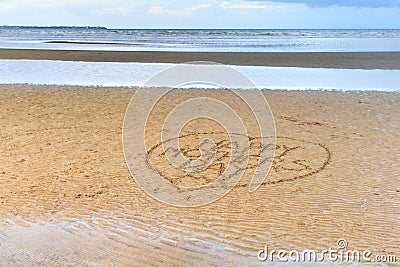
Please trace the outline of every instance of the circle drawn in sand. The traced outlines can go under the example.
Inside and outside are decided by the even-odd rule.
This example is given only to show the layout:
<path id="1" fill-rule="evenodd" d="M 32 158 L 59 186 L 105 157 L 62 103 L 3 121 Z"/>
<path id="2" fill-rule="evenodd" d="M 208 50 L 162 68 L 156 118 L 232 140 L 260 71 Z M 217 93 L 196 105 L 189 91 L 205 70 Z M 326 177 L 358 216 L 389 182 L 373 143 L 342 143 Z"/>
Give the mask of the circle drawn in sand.
<path id="1" fill-rule="evenodd" d="M 274 144 L 267 150 L 258 149 L 258 162 L 264 162 L 254 167 L 254 174 L 248 184 L 250 193 L 254 191 L 264 182 L 272 164 L 275 147 L 275 124 L 269 105 L 261 91 L 255 90 L 249 93 L 244 90 L 229 90 L 225 88 L 237 88 L 244 89 L 256 87 L 245 75 L 229 67 L 208 62 L 195 62 L 180 65 L 164 70 L 147 81 L 143 86 L 136 91 L 129 104 L 125 115 L 123 131 L 123 143 L 124 153 L 127 165 L 133 177 L 140 187 L 148 194 L 159 201 L 172 205 L 182 207 L 193 207 L 212 203 L 230 192 L 245 174 L 252 150 L 247 128 L 249 119 L 254 121 L 256 131 L 261 143 L 265 141 L 263 136 L 271 136 L 269 142 Z M 214 140 L 213 135 L 203 136 L 195 140 L 191 140 L 190 144 L 196 146 L 198 153 L 197 157 L 192 157 L 188 154 L 182 153 L 180 138 L 185 127 L 195 121 L 205 119 L 214 122 L 222 128 L 226 136 L 224 143 L 226 150 L 223 158 L 224 162 L 223 168 L 218 169 L 216 176 L 208 176 L 209 169 L 215 168 L 215 162 L 219 161 L 220 141 Z M 208 87 L 225 89 L 206 96 L 200 95 L 186 98 L 181 102 L 176 102 L 178 96 L 174 95 L 177 88 L 210 88 Z M 158 170 L 155 163 L 150 160 L 146 143 L 156 138 L 161 138 L 159 148 L 167 164 L 161 164 Z M 183 174 L 195 177 L 190 183 L 178 183 L 163 173 L 171 171 L 179 173 L 171 176 Z M 230 98 L 226 99 L 215 97 L 222 92 L 228 94 Z M 196 179 L 200 174 L 204 181 L 199 183 Z M 247 115 L 242 117 L 243 110 L 247 110 Z"/>
<path id="2" fill-rule="evenodd" d="M 266 150 L 275 151 L 272 167 L 268 175 L 261 185 L 273 184 L 290 181 L 307 177 L 314 175 L 322 171 L 330 161 L 331 155 L 329 149 L 321 144 L 297 139 L 289 137 L 276 137 L 276 145 L 273 137 L 265 137 L 261 143 L 261 138 L 248 137 L 251 152 L 247 165 L 243 171 L 247 171 L 251 173 L 255 169 L 264 164 L 270 164 L 267 160 L 263 161 L 259 161 L 259 156 L 256 151 L 260 149 L 261 151 Z M 190 158 L 195 159 L 199 157 L 200 153 L 198 148 L 189 146 L 181 146 L 180 151 L 174 148 L 172 140 L 168 140 L 164 143 L 159 143 L 148 150 L 148 162 L 158 173 L 171 183 L 180 186 L 195 182 L 202 183 L 209 183 L 214 177 L 218 177 L 225 168 L 228 162 L 229 154 L 229 140 L 223 138 L 223 133 L 203 133 L 191 133 L 180 136 L 176 139 L 184 143 L 187 138 L 186 143 L 191 144 L 193 140 L 200 139 L 206 136 L 211 136 L 217 140 L 216 155 L 215 159 L 211 165 L 201 164 L 201 171 L 195 173 L 185 172 L 178 168 L 172 166 L 168 166 L 168 161 L 165 160 L 165 153 L 162 148 L 166 148 L 174 155 L 183 154 Z M 237 187 L 245 187 L 249 186 L 249 182 L 244 181 L 233 186 Z M 237 171 L 240 171 L 240 166 L 236 165 Z M 243 157 L 247 156 L 243 153 Z"/>

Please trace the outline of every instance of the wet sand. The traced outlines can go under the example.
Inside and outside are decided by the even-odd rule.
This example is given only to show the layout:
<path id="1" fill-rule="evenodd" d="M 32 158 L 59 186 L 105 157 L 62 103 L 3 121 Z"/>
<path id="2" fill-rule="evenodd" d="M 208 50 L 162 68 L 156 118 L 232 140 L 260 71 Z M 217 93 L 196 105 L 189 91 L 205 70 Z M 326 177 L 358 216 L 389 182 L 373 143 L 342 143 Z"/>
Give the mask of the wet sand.
<path id="1" fill-rule="evenodd" d="M 249 66 L 295 67 L 322 68 L 372 69 L 400 69 L 400 52 L 331 52 L 327 53 L 321 52 L 287 53 L 262 53 L 242 52 L 238 53 L 220 52 L 143 52 L 121 51 L 96 51 L 62 50 L 18 49 L 0 49 L 0 59 L 17 59 L 50 60 L 82 61 L 97 62 L 130 62 L 153 63 L 182 63 L 194 61 L 205 61 L 218 62 L 222 64 Z"/>
<path id="2" fill-rule="evenodd" d="M 262 91 L 268 100 L 275 118 L 277 131 L 277 143 L 282 150 L 301 148 L 292 159 L 279 150 L 268 180 L 255 193 L 249 193 L 246 184 L 251 174 L 251 167 L 239 185 L 223 198 L 212 204 L 197 208 L 179 208 L 162 204 L 142 191 L 131 176 L 125 162 L 122 147 L 122 125 L 126 108 L 135 89 L 12 85 L 0 85 L 0 131 L 1 137 L 0 154 L 0 264 L 61 265 L 65 263 L 88 265 L 98 264 L 141 265 L 145 264 L 162 265 L 267 265 L 256 260 L 256 253 L 267 243 L 271 249 L 321 250 L 335 247 L 337 239 L 344 238 L 349 242 L 349 249 L 369 250 L 376 254 L 393 254 L 400 258 L 400 120 L 400 94 L 378 92 Z M 199 133 L 219 132 L 218 126 L 202 120 L 184 129 L 186 135 L 181 140 L 184 145 L 197 144 Z M 188 97 L 211 95 L 229 100 L 230 96 L 223 90 L 186 90 L 177 92 L 173 101 L 180 101 Z M 159 133 L 150 124 L 149 146 L 159 145 Z M 162 103 L 154 118 L 162 117 L 173 105 L 172 100 Z M 161 154 L 152 150 L 150 154 L 160 169 L 169 170 L 165 162 L 159 159 Z M 239 114 L 246 115 L 246 110 L 238 106 Z"/>

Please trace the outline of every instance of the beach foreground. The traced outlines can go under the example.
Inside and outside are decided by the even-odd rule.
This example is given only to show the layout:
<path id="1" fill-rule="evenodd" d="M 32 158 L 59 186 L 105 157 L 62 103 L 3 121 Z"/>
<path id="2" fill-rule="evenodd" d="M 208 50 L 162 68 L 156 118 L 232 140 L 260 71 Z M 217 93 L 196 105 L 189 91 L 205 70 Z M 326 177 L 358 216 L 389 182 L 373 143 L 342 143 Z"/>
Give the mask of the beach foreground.
<path id="1" fill-rule="evenodd" d="M 38 265 L 61 264 L 102 264 L 219 265 L 223 264 L 266 265 L 257 260 L 257 252 L 267 244 L 271 249 L 322 250 L 335 247 L 338 239 L 347 239 L 349 250 L 369 250 L 376 254 L 393 254 L 400 258 L 400 179 L 400 105 L 400 94 L 378 92 L 263 91 L 275 117 L 278 150 L 277 158 L 265 183 L 255 193 L 249 193 L 247 185 L 251 175 L 251 166 L 245 176 L 229 194 L 214 203 L 199 208 L 179 208 L 166 205 L 152 198 L 139 188 L 126 166 L 122 146 L 122 128 L 125 110 L 136 89 L 13 85 L 0 85 L 0 123 L 1 127 L 0 188 L 0 263 L 29 264 L 35 261 Z M 172 99 L 162 102 L 159 111 L 153 114 L 153 121 L 162 120 L 163 116 L 175 103 L 194 96 L 212 96 L 230 101 L 231 97 L 227 90 L 178 90 Z M 199 141 L 199 132 L 205 135 L 222 131 L 219 125 L 200 120 L 184 128 L 181 143 L 188 148 Z M 148 130 L 149 156 L 167 176 L 178 177 L 160 157 L 161 153 L 153 149 L 160 141 L 159 127 L 151 124 Z M 172 183 L 192 183 L 182 177 Z M 249 134 L 257 133 L 249 122 Z M 284 152 L 296 149 L 296 153 L 289 156 Z M 215 137 L 223 142 L 225 136 L 221 134 Z M 246 114 L 246 109 L 238 107 L 239 113 Z M 215 169 L 205 176 L 212 179 Z M 200 179 L 193 180 L 203 184 L 207 182 Z M 221 157 L 221 165 L 228 159 Z"/>

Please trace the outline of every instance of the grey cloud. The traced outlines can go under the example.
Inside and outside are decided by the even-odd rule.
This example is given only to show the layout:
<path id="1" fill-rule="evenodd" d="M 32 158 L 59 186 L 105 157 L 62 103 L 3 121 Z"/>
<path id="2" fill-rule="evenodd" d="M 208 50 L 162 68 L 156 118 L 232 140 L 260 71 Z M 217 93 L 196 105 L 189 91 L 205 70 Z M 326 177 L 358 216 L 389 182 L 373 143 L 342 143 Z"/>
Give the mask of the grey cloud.
<path id="1" fill-rule="evenodd" d="M 341 6 L 352 7 L 350 6 L 359 7 L 400 7 L 400 0 L 324 0 L 269 0 L 253 0 L 259 2 L 270 2 L 293 3 L 298 3 L 313 7 L 320 7 L 337 6 Z"/>

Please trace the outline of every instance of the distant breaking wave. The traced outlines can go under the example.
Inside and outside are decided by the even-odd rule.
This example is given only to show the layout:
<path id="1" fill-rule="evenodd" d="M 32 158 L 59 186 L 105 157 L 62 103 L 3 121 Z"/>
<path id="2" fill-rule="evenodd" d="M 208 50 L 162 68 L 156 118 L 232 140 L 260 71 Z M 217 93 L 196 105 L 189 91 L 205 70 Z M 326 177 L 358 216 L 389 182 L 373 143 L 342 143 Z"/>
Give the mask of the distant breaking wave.
<path id="1" fill-rule="evenodd" d="M 78 44 L 97 45 L 117 45 L 132 46 L 136 46 L 141 44 L 130 43 L 118 42 L 110 42 L 92 41 L 65 41 L 61 40 L 59 41 L 47 41 L 43 43 L 56 44 Z"/>

